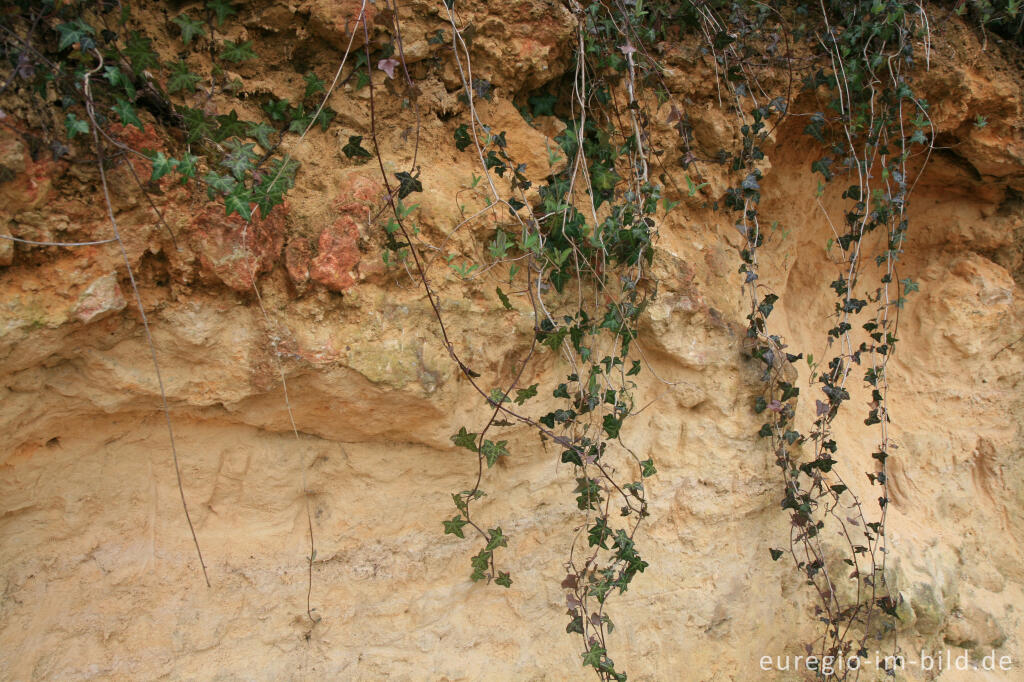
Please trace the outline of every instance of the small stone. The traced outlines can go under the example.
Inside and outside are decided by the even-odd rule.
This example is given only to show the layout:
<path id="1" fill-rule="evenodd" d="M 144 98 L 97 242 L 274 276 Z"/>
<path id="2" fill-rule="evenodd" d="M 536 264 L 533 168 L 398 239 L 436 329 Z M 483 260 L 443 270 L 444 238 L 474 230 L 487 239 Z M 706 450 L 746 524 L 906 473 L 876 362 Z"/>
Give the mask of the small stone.
<path id="1" fill-rule="evenodd" d="M 96 279 L 90 283 L 84 292 L 79 298 L 73 312 L 75 317 L 86 324 L 103 317 L 110 313 L 123 310 L 127 304 L 119 285 L 116 275 L 112 273 Z"/>

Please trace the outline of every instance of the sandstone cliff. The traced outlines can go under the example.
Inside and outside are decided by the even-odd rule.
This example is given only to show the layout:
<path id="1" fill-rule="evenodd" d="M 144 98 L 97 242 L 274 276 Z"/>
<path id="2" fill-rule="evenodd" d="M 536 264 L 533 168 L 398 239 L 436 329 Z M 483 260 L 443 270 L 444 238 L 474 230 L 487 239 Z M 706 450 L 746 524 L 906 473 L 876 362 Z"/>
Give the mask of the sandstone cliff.
<path id="1" fill-rule="evenodd" d="M 382 192 L 379 169 L 346 157 L 341 147 L 367 129 L 367 91 L 348 82 L 331 95 L 338 119 L 290 150 L 302 165 L 285 204 L 248 224 L 195 192 L 164 182 L 153 195 L 168 225 L 161 225 L 124 164 L 111 171 L 114 207 L 162 372 L 184 488 L 212 582 L 205 586 L 182 510 L 151 352 L 117 244 L 56 248 L 0 241 L 0 679 L 582 679 L 577 642 L 564 633 L 563 561 L 579 519 L 570 502 L 574 480 L 554 447 L 525 426 L 506 430 L 514 455 L 501 461 L 483 515 L 503 524 L 512 541 L 503 560 L 516 579 L 510 590 L 467 580 L 467 546 L 441 534 L 453 492 L 471 484 L 477 462 L 451 445 L 451 433 L 488 415 L 443 346 L 432 310 L 413 272 L 383 263 L 383 232 L 370 207 Z M 944 672 L 938 679 L 1019 679 L 1024 669 L 1024 342 L 1013 344 L 1024 332 L 1024 117 L 1019 66 L 954 16 L 934 30 L 929 63 L 920 65 L 917 85 L 932 104 L 936 148 L 911 198 L 911 228 L 900 275 L 919 282 L 900 318 L 901 348 L 890 366 L 893 404 L 889 571 L 902 600 L 900 632 L 906 650 L 968 649 L 977 661 L 992 650 L 1013 659 L 1012 673 Z M 711 179 L 660 221 L 654 268 L 660 291 L 644 318 L 640 347 L 650 371 L 640 375 L 645 408 L 624 435 L 632 449 L 656 460 L 659 474 L 648 482 L 651 515 L 640 532 L 651 566 L 616 603 L 615 653 L 635 679 L 754 680 L 760 656 L 799 653 L 814 624 L 809 596 L 793 568 L 767 555 L 789 533 L 777 471 L 751 408 L 758 387 L 755 369 L 741 351 L 748 304 L 740 289 L 740 235 L 708 205 L 725 186 Z M 372 70 L 388 173 L 408 165 L 416 135 L 423 184 L 416 224 L 435 244 L 447 239 L 477 168 L 452 146 L 452 132 L 465 113 L 453 60 L 429 38 L 447 26 L 431 3 L 412 3 L 403 13 L 406 58 L 417 84 L 421 124 L 384 70 Z M 822 357 L 833 267 L 824 247 L 832 232 L 825 214 L 842 215 L 841 188 L 816 196 L 809 169 L 817 149 L 793 120 L 777 130 L 764 165 L 763 210 L 781 225 L 762 250 L 762 279 L 782 296 L 774 322 L 791 347 Z M 474 68 L 494 90 L 479 112 L 540 178 L 552 170 L 546 150 L 563 125 L 551 116 L 526 121 L 516 105 L 567 70 L 575 18 L 560 2 L 521 0 L 462 5 L 463 21 L 475 25 Z M 0 128 L 0 233 L 32 241 L 99 242 L 111 236 L 94 171 L 31 150 L 14 125 Z M 328 76 L 338 65 L 357 3 L 314 1 L 246 7 L 238 30 L 266 59 L 238 69 L 248 91 L 290 97 L 303 86 L 295 61 Z M 495 305 L 490 274 L 464 281 L 436 256 L 429 270 L 460 355 L 484 377 L 507 380 L 533 329 L 529 314 Z M 688 105 L 697 150 L 708 158 L 738 138 L 734 119 L 721 109 L 709 60 L 686 42 L 666 47 L 667 83 Z M 856 418 L 837 426 L 851 480 L 870 468 L 873 433 Z M 530 368 L 526 383 L 551 381 L 562 369 L 557 354 L 545 351 Z M 482 226 L 450 237 L 453 252 L 482 254 Z M 145 132 L 126 128 L 141 147 L 166 145 L 155 120 L 144 120 Z M 310 523 L 317 551 L 308 574 Z"/>

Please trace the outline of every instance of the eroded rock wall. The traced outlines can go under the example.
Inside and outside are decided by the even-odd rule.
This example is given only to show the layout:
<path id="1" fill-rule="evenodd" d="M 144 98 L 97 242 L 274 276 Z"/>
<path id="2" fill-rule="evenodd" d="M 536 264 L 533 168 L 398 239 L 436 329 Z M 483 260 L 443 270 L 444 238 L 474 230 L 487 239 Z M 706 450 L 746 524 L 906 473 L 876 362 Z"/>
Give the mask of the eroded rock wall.
<path id="1" fill-rule="evenodd" d="M 340 121 L 292 151 L 303 165 L 288 203 L 248 226 L 190 192 L 164 184 L 156 197 L 167 224 L 159 224 L 123 166 L 113 172 L 114 207 L 159 359 L 183 480 L 213 586 L 204 585 L 182 509 L 147 336 L 116 244 L 59 249 L 0 243 L 0 679 L 582 679 L 577 642 L 564 633 L 563 562 L 579 519 L 571 503 L 573 480 L 554 448 L 526 429 L 510 432 L 512 456 L 498 465 L 483 514 L 512 536 L 505 560 L 516 580 L 510 591 L 468 581 L 468 545 L 440 534 L 453 492 L 471 485 L 476 464 L 451 446 L 450 433 L 481 418 L 481 406 L 450 360 L 422 287 L 403 269 L 383 266 L 380 227 L 372 215 L 382 187 L 375 167 L 357 165 L 340 153 L 349 136 L 365 129 L 367 94 L 348 85 L 333 96 Z M 953 20 L 935 36 L 929 71 L 919 78 L 938 132 L 936 149 L 912 196 L 910 237 L 900 274 L 921 283 L 900 316 L 901 349 L 892 362 L 893 437 L 890 574 L 904 600 L 901 636 L 908 649 L 957 647 L 1012 656 L 1015 676 L 1024 674 L 1024 467 L 1021 425 L 1022 330 L 1024 148 L 1019 74 L 994 47 L 983 49 L 972 32 Z M 627 444 L 657 461 L 650 518 L 640 533 L 650 567 L 616 603 L 615 656 L 636 679 L 753 680 L 762 656 L 800 653 L 814 626 L 809 595 L 791 566 L 769 560 L 767 548 L 784 543 L 790 525 L 779 508 L 780 480 L 751 408 L 758 375 L 740 351 L 747 310 L 737 273 L 740 239 L 726 218 L 703 205 L 721 189 L 688 198 L 663 221 L 654 265 L 660 291 L 644 322 L 642 395 L 653 401 L 631 424 Z M 779 128 L 765 168 L 763 211 L 782 226 L 763 251 L 765 282 L 782 296 L 776 324 L 793 348 L 823 356 L 833 266 L 825 250 L 830 216 L 843 214 L 839 189 L 816 198 L 808 167 L 816 151 L 796 121 Z M 416 219 L 428 238 L 440 243 L 458 220 L 460 195 L 475 169 L 449 142 L 461 114 L 456 68 L 428 38 L 445 24 L 430 5 L 412 5 L 404 50 L 420 88 L 421 126 L 399 96 L 381 96 L 382 146 L 391 173 L 409 163 L 414 135 L 425 187 Z M 476 31 L 474 70 L 491 83 L 496 96 L 479 111 L 541 178 L 550 171 L 545 146 L 559 130 L 554 119 L 526 123 L 513 101 L 566 70 L 573 17 L 560 3 L 525 1 L 463 7 Z M 17 134 L 0 128 L 0 231 L 37 242 L 107 240 L 110 229 L 91 174 L 64 162 L 33 158 Z M 287 97 L 302 81 L 287 63 L 298 58 L 327 74 L 336 67 L 353 3 L 310 2 L 250 8 L 243 27 L 271 62 L 242 73 L 253 90 Z M 497 381 L 510 376 L 531 335 L 532 317 L 494 305 L 490 278 L 462 281 L 436 257 L 430 268 L 453 339 L 472 368 Z M 666 55 L 673 94 L 690 98 L 697 146 L 708 158 L 737 138 L 732 119 L 718 108 L 711 65 L 694 49 L 674 45 Z M 837 430 L 851 479 L 868 470 L 875 435 L 853 418 Z M 550 352 L 530 368 L 525 384 L 557 377 L 560 360 Z M 447 236 L 464 254 L 482 253 L 481 227 Z M 320 622 L 307 618 L 308 510 L 317 547 L 308 599 Z M 135 143 L 156 148 L 163 143 L 151 123 Z M 374 84 L 386 94 L 391 81 L 376 70 Z"/>

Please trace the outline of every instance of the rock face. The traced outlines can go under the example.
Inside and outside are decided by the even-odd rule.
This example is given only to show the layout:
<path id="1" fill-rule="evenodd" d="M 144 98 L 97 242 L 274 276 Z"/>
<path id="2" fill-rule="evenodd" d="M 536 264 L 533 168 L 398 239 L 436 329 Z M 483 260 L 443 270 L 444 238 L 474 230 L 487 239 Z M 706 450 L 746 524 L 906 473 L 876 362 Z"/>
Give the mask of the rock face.
<path id="1" fill-rule="evenodd" d="M 158 196 L 166 227 L 136 194 L 125 166 L 114 168 L 114 207 L 159 360 L 183 487 L 212 583 L 206 588 L 185 521 L 150 348 L 117 243 L 62 249 L 0 243 L 0 679 L 565 679 L 582 677 L 578 642 L 564 633 L 563 562 L 580 518 L 571 501 L 575 483 L 554 446 L 527 429 L 507 430 L 512 455 L 488 473 L 482 514 L 512 538 L 503 559 L 516 580 L 510 590 L 468 581 L 470 545 L 441 534 L 453 492 L 472 486 L 477 463 L 451 446 L 450 434 L 490 416 L 450 359 L 429 302 L 401 265 L 382 263 L 384 189 L 375 165 L 359 166 L 340 151 L 369 115 L 364 95 L 347 83 L 333 96 L 340 132 L 314 133 L 292 153 L 303 163 L 287 204 L 249 223 L 168 184 Z M 901 598 L 901 638 L 907 652 L 967 650 L 975 662 L 990 652 L 1012 658 L 1012 673 L 946 672 L 939 679 L 1017 679 L 1024 675 L 1024 303 L 1024 147 L 1020 75 L 954 20 L 934 37 L 930 71 L 920 79 L 946 151 L 936 153 L 911 196 L 911 232 L 899 275 L 920 283 L 900 314 L 900 350 L 890 365 L 893 418 L 888 572 Z M 650 567 L 616 602 L 615 657 L 635 679 L 742 680 L 757 678 L 761 656 L 800 655 L 815 629 L 810 596 L 797 571 L 768 555 L 789 533 L 777 472 L 752 410 L 757 374 L 741 353 L 746 311 L 740 292 L 738 240 L 731 223 L 684 192 L 681 205 L 662 221 L 654 268 L 660 289 L 644 320 L 639 394 L 654 402 L 622 434 L 631 449 L 655 459 L 650 518 L 639 533 Z M 775 322 L 791 347 L 823 357 L 833 266 L 824 252 L 831 230 L 823 212 L 842 215 L 841 187 L 815 197 L 808 169 L 815 150 L 796 122 L 780 127 L 765 164 L 763 211 L 780 221 L 763 253 L 763 278 L 781 297 Z M 543 177 L 557 161 L 542 152 L 559 126 L 520 118 L 512 100 L 565 72 L 573 18 L 560 3 L 528 1 L 465 6 L 476 27 L 479 72 L 496 91 L 480 111 L 532 152 L 527 171 Z M 472 253 L 484 249 L 484 231 L 456 230 L 476 162 L 455 154 L 451 133 L 466 112 L 449 91 L 457 73 L 447 61 L 425 76 L 417 102 L 426 115 L 420 128 L 385 73 L 372 74 L 383 93 L 381 145 L 392 174 L 411 159 L 414 135 L 425 192 L 417 195 L 416 225 L 431 241 Z M 0 233 L 37 241 L 99 241 L 111 238 L 98 194 L 69 191 L 69 164 L 33 158 L 21 137 L 0 126 Z M 452 342 L 473 369 L 499 385 L 532 336 L 533 316 L 494 304 L 495 275 L 463 281 L 439 258 L 425 252 Z M 296 36 L 275 33 L 295 17 L 283 4 L 252 12 L 246 26 L 265 42 L 287 41 L 323 75 L 336 67 L 322 45 L 339 43 L 358 3 L 298 2 L 307 29 Z M 691 70 L 673 69 L 670 87 L 694 96 L 698 154 L 710 158 L 734 131 L 707 83 L 708 64 L 688 56 Z M 836 428 L 850 480 L 870 470 L 874 433 L 853 417 Z M 434 59 L 427 38 L 448 24 L 417 6 L 406 49 L 415 69 Z M 561 371 L 560 358 L 548 352 L 522 381 L 548 386 Z M 260 86 L 283 97 L 294 84 L 268 67 Z"/>

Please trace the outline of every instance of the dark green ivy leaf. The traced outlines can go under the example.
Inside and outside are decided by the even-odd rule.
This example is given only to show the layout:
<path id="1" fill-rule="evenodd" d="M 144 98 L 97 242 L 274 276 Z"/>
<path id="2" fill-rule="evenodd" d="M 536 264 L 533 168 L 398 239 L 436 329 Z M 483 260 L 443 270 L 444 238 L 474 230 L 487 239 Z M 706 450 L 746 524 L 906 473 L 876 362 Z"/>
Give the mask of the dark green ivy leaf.
<path id="1" fill-rule="evenodd" d="M 200 76 L 190 71 L 184 61 L 180 61 L 171 67 L 171 72 L 167 82 L 167 89 L 169 93 L 175 93 L 182 90 L 186 90 L 189 92 L 195 92 L 197 83 L 201 80 Z"/>
<path id="2" fill-rule="evenodd" d="M 210 0 L 206 3 L 206 7 L 213 12 L 217 19 L 217 26 L 220 27 L 224 22 L 227 16 L 236 14 L 236 11 L 231 3 L 226 0 Z"/>
<path id="3" fill-rule="evenodd" d="M 183 43 L 188 46 L 193 39 L 201 36 L 205 36 L 206 32 L 203 22 L 193 19 L 186 14 L 182 14 L 172 20 L 180 29 Z"/>
<path id="4" fill-rule="evenodd" d="M 414 176 L 407 172 L 400 172 L 395 174 L 396 178 L 400 181 L 400 185 L 398 195 L 398 199 L 403 199 L 413 192 L 422 192 L 422 184 L 418 179 L 418 175 Z"/>
<path id="5" fill-rule="evenodd" d="M 513 306 L 511 304 L 508 296 L 504 293 L 500 287 L 496 287 L 496 292 L 503 306 L 508 310 L 513 310 Z"/>
<path id="6" fill-rule="evenodd" d="M 476 439 L 478 434 L 467 432 L 466 428 L 463 425 L 458 433 L 452 436 L 451 439 L 456 446 L 465 448 L 473 452 L 477 452 Z"/>
<path id="7" fill-rule="evenodd" d="M 462 124 L 455 130 L 454 137 L 456 146 L 459 151 L 464 151 L 472 142 L 472 141 L 468 133 L 468 127 L 466 124 Z"/>
<path id="8" fill-rule="evenodd" d="M 257 55 L 252 49 L 253 41 L 247 41 L 237 44 L 232 41 L 225 40 L 223 44 L 223 48 L 220 54 L 220 58 L 232 62 L 237 63 L 251 59 L 255 59 Z"/>
<path id="9" fill-rule="evenodd" d="M 233 213 L 238 213 L 241 217 L 247 221 L 251 220 L 252 212 L 250 202 L 251 197 L 242 184 L 237 184 L 232 192 L 225 197 L 225 201 L 226 215 L 229 216 Z"/>
<path id="10" fill-rule="evenodd" d="M 129 58 L 134 72 L 138 74 L 147 69 L 151 69 L 159 65 L 158 54 L 153 50 L 151 39 L 143 36 L 137 31 L 132 31 L 129 36 L 126 47 L 123 51 L 124 55 Z"/>
<path id="11" fill-rule="evenodd" d="M 517 395 L 514 402 L 519 405 L 523 405 L 527 400 L 537 395 L 537 389 L 539 384 L 535 383 L 525 389 L 517 389 Z"/>
<path id="12" fill-rule="evenodd" d="M 347 144 L 342 149 L 343 153 L 349 158 L 371 158 L 371 153 L 362 147 L 361 144 L 363 137 L 361 136 L 350 136 Z"/>
<path id="13" fill-rule="evenodd" d="M 776 561 L 782 556 L 784 552 L 778 549 L 770 548 L 769 550 L 772 561 Z"/>

